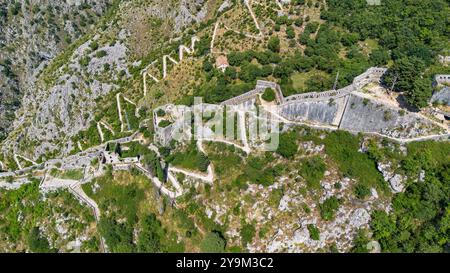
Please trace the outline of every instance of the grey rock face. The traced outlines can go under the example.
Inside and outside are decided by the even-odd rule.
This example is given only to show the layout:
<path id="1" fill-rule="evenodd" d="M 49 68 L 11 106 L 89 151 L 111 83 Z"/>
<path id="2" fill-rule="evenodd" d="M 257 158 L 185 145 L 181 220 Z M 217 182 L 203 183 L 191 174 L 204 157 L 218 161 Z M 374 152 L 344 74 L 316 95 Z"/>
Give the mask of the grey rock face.
<path id="1" fill-rule="evenodd" d="M 381 172 L 385 181 L 389 182 L 391 189 L 393 193 L 398 193 L 404 191 L 405 187 L 404 183 L 405 177 L 399 174 L 395 174 L 395 172 L 393 171 L 390 163 L 385 164 L 383 163 L 378 163 L 377 165 L 377 169 Z"/>
<path id="2" fill-rule="evenodd" d="M 14 111 L 17 110 L 20 105 L 20 100 L 21 92 L 19 88 L 19 84 L 16 77 L 13 73 L 8 65 L 0 65 L 0 140 L 6 137 L 7 132 L 7 128 L 14 118 Z"/>
<path id="3" fill-rule="evenodd" d="M 402 192 L 404 189 L 403 177 L 401 175 L 397 174 L 395 174 L 389 181 L 390 184 L 393 192 L 396 193 Z"/>
<path id="4" fill-rule="evenodd" d="M 330 103 L 326 101 L 304 102 L 299 101 L 294 103 L 287 104 L 282 106 L 280 110 L 281 115 L 286 118 L 290 120 L 301 121 L 307 120 L 321 123 L 326 124 L 332 124 L 338 111 L 338 106 L 334 103 Z"/>
<path id="5" fill-rule="evenodd" d="M 23 88 L 23 96 L 18 98 L 21 103 L 17 108 L 10 132 L 5 133 L 6 138 L 1 144 L 0 149 L 3 154 L 9 155 L 15 152 L 34 159 L 51 154 L 66 155 L 78 144 L 72 142 L 72 137 L 82 130 L 87 129 L 94 117 L 97 99 L 113 92 L 131 76 L 128 68 L 140 62 L 135 60 L 135 50 L 132 39 L 136 38 L 130 29 L 135 24 L 141 24 L 140 17 L 165 20 L 170 21 L 170 32 L 175 34 L 191 23 L 204 20 L 208 9 L 212 7 L 203 0 L 188 0 L 174 3 L 161 3 L 149 1 L 148 5 L 132 1 L 121 3 L 117 8 L 115 19 L 122 20 L 123 25 L 108 24 L 108 32 L 100 28 L 95 36 L 68 52 L 53 66 L 41 73 L 45 67 L 63 49 L 66 44 L 70 44 L 76 39 L 64 39 L 64 46 L 60 46 L 52 37 L 40 37 L 36 35 L 27 34 L 33 46 L 33 40 L 46 40 L 45 47 L 49 49 L 38 48 L 34 52 L 41 52 L 37 67 L 29 77 L 22 82 L 30 83 Z M 63 15 L 68 11 L 70 19 L 76 9 L 78 15 L 89 23 L 84 22 L 87 28 L 95 26 L 95 21 L 88 16 L 83 15 L 85 10 L 96 13 L 95 17 L 102 15 L 103 8 L 113 0 L 90 1 L 76 0 L 63 2 L 51 0 L 49 4 L 54 6 Z M 72 35 L 71 31 L 83 33 L 79 30 L 78 22 L 58 21 L 57 25 L 61 29 Z M 20 51 L 23 56 L 33 56 L 29 51 Z M 28 20 L 23 26 L 29 27 L 33 24 Z M 190 15 L 183 16 L 183 9 L 187 10 Z M 134 21 L 130 22 L 130 16 L 139 17 Z M 35 5 L 37 1 L 30 0 L 31 4 Z M 152 41 L 151 43 L 159 44 L 160 41 Z M 86 8 L 86 4 L 91 5 L 90 9 Z M 189 18 L 184 22 L 181 17 Z M 97 45 L 93 46 L 92 41 L 96 41 Z"/>
<path id="6" fill-rule="evenodd" d="M 232 6 L 234 4 L 229 0 L 225 0 L 221 5 L 218 10 L 218 12 L 221 12 L 228 8 Z"/>
<path id="7" fill-rule="evenodd" d="M 402 112 L 399 110 L 380 103 L 351 94 L 348 103 L 345 113 L 343 115 L 340 128 L 346 130 L 362 132 L 366 132 L 381 133 L 393 137 L 406 138 L 417 137 L 429 134 L 431 130 L 436 129 L 435 125 L 428 121 L 414 114 L 406 111 Z"/>
<path id="8" fill-rule="evenodd" d="M 363 208 L 357 208 L 353 213 L 350 218 L 350 225 L 354 226 L 355 227 L 359 227 L 365 225 L 369 222 L 371 217 L 370 216 L 368 212 Z"/>
<path id="9" fill-rule="evenodd" d="M 205 0 L 196 0 L 194 1 L 180 1 L 178 14 L 175 20 L 175 31 L 179 31 L 185 26 L 190 24 L 194 22 L 201 22 L 205 17 L 207 13 L 207 5 L 205 5 Z"/>
<path id="10" fill-rule="evenodd" d="M 431 102 L 434 103 L 444 104 L 450 106 L 450 87 L 444 87 L 439 91 L 434 93 L 431 99 Z"/>
<path id="11" fill-rule="evenodd" d="M 0 2 L 0 10 L 5 10 L 5 15 L 0 15 L 0 60 L 6 61 L 6 65 L 0 65 L 0 141 L 10 131 L 15 111 L 19 109 L 23 95 L 32 87 L 38 73 L 42 71 L 46 64 L 67 46 L 68 42 L 76 39 L 86 32 L 89 27 L 106 9 L 111 0 L 60 1 L 56 0 L 40 1 L 34 0 L 28 1 L 20 0 L 13 1 L 20 4 L 18 14 L 7 13 L 10 4 L 5 1 Z M 73 16 L 73 11 L 78 11 L 78 16 Z M 81 16 L 87 21 L 81 22 Z M 64 37 L 60 34 L 64 32 Z"/>

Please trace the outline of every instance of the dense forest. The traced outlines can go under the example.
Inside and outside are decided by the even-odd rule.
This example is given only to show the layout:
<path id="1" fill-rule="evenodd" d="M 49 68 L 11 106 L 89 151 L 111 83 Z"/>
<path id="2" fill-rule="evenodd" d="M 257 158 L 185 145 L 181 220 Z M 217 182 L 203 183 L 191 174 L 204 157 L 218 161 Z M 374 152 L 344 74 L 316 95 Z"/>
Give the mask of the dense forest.
<path id="1" fill-rule="evenodd" d="M 447 143 L 429 142 L 420 142 L 407 145 L 408 155 L 399 157 L 400 168 L 409 178 L 405 192 L 396 194 L 392 200 L 392 210 L 389 214 L 384 211 L 374 211 L 370 225 L 373 234 L 372 238 L 379 241 L 383 252 L 404 252 L 408 253 L 417 252 L 448 252 L 450 240 L 450 203 L 449 199 L 450 191 L 450 148 Z M 362 231 L 356 239 L 354 251 L 359 252 L 368 251 L 364 246 L 368 243 L 367 235 Z M 385 149 L 380 149 L 372 147 L 369 151 L 369 155 L 376 160 L 389 156 Z M 425 174 L 421 179 L 419 173 Z"/>
<path id="2" fill-rule="evenodd" d="M 204 65 L 207 82 L 195 91 L 195 95 L 205 97 L 206 102 L 217 103 L 250 90 L 257 79 L 273 77 L 280 83 L 285 96 L 301 92 L 324 91 L 333 88 L 335 79 L 338 78 L 336 88 L 341 88 L 351 83 L 353 78 L 372 66 L 388 66 L 389 68 L 383 79 L 386 86 L 404 94 L 407 102 L 412 106 L 418 108 L 426 106 L 433 92 L 432 77 L 439 73 L 447 73 L 448 68 L 439 65 L 437 56 L 445 53 L 448 48 L 448 19 L 449 7 L 447 2 L 443 0 L 410 1 L 386 0 L 381 1 L 381 5 L 369 6 L 365 0 L 331 0 L 321 7 L 320 17 L 324 22 L 310 21 L 308 15 L 305 20 L 276 15 L 270 16 L 274 27 L 269 33 L 269 38 L 263 51 L 250 50 L 238 52 L 231 51 L 228 55 L 230 65 L 223 74 L 213 68 L 213 60 L 206 58 Z M 310 73 L 314 74 L 305 81 L 305 89 L 293 88 L 292 75 L 296 73 Z M 289 47 L 294 49 L 294 53 L 285 54 L 280 51 L 280 40 L 277 35 L 285 35 L 289 43 Z M 367 53 L 362 50 L 361 44 L 376 43 Z M 292 26 L 305 28 L 297 37 Z M 301 8 L 305 1 L 296 1 L 296 7 Z"/>
<path id="3" fill-rule="evenodd" d="M 361 40 L 369 38 L 378 39 L 381 49 L 373 59 L 377 63 L 380 56 L 388 55 L 394 63 L 384 78 L 384 82 L 389 86 L 394 86 L 394 90 L 405 92 L 406 99 L 412 106 L 421 107 L 426 106 L 428 100 L 432 94 L 431 78 L 432 74 L 426 73 L 437 61 L 437 55 L 449 46 L 448 26 L 449 14 L 448 1 L 438 0 L 411 1 L 407 0 L 382 0 L 381 5 L 368 6 L 366 0 L 328 0 L 328 10 L 322 11 L 321 17 L 331 23 L 345 28 Z"/>

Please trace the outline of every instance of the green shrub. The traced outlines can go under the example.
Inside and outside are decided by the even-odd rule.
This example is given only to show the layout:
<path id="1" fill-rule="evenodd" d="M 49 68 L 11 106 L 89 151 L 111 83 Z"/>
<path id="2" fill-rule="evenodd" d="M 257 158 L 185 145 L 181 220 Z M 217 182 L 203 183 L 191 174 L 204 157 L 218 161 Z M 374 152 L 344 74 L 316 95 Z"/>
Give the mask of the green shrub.
<path id="1" fill-rule="evenodd" d="M 204 154 L 198 150 L 194 142 L 188 146 L 187 151 L 180 151 L 172 154 L 167 157 L 167 161 L 171 163 L 176 166 L 179 166 L 183 168 L 194 170 L 198 170 L 202 172 L 206 172 L 210 162 L 209 158 Z"/>
<path id="2" fill-rule="evenodd" d="M 361 183 L 369 187 L 375 187 L 382 190 L 388 190 L 387 184 L 379 172 L 376 167 L 376 162 L 371 159 L 368 154 L 359 152 L 359 146 L 360 138 L 344 131 L 336 131 L 328 134 L 324 140 L 325 146 L 325 151 L 338 165 L 340 171 L 346 176 L 357 179 L 359 183 Z"/>
<path id="3" fill-rule="evenodd" d="M 165 128 L 172 124 L 169 120 L 161 120 L 158 124 L 159 127 L 164 128 Z"/>
<path id="4" fill-rule="evenodd" d="M 326 166 L 323 160 L 320 156 L 315 156 L 308 159 L 304 162 L 302 164 L 299 171 L 299 175 L 300 175 L 306 180 L 307 186 L 310 189 L 319 189 L 320 187 L 320 182 L 323 178 L 324 177 L 324 173 L 326 170 Z"/>
<path id="5" fill-rule="evenodd" d="M 18 15 L 21 9 L 21 3 L 19 2 L 13 2 L 13 3 L 10 7 L 9 12 L 14 16 Z"/>
<path id="6" fill-rule="evenodd" d="M 298 147 L 296 141 L 296 136 L 297 136 L 296 132 L 290 131 L 292 132 L 285 132 L 280 134 L 279 139 L 279 145 L 277 149 L 277 153 L 286 158 L 293 158 L 294 156 L 297 152 Z"/>
<path id="7" fill-rule="evenodd" d="M 55 252 L 55 250 L 51 249 L 49 243 L 47 239 L 41 235 L 38 227 L 34 227 L 30 232 L 28 236 L 28 244 L 31 251 L 37 253 L 42 253 Z"/>
<path id="8" fill-rule="evenodd" d="M 320 212 L 322 219 L 328 221 L 328 220 L 332 220 L 335 216 L 335 214 L 339 207 L 339 200 L 334 196 L 332 196 L 324 201 L 323 203 L 319 205 L 320 211 Z"/>
<path id="9" fill-rule="evenodd" d="M 266 101 L 271 102 L 275 100 L 276 96 L 274 90 L 270 88 L 266 88 L 262 96 L 262 100 L 263 99 Z"/>
<path id="10" fill-rule="evenodd" d="M 146 217 L 142 220 L 141 227 L 137 242 L 137 247 L 139 252 L 154 253 L 161 252 L 162 248 L 162 243 L 161 241 L 165 233 L 162 226 L 161 227 L 161 222 L 157 219 L 155 214 L 151 213 Z"/>
<path id="11" fill-rule="evenodd" d="M 101 58 L 106 56 L 107 54 L 107 52 L 105 50 L 101 50 L 97 52 L 96 55 L 97 58 Z"/>
<path id="12" fill-rule="evenodd" d="M 367 186 L 363 184 L 357 184 L 354 189 L 354 192 L 357 198 L 362 199 L 363 199 L 371 194 L 370 188 Z"/>
<path id="13" fill-rule="evenodd" d="M 368 253 L 367 244 L 368 244 L 370 240 L 368 239 L 366 230 L 362 229 L 359 229 L 353 241 L 353 243 L 354 247 L 352 248 L 351 252 L 356 253 Z"/>
<path id="14" fill-rule="evenodd" d="M 308 224 L 307 227 L 307 228 L 309 232 L 310 238 L 317 241 L 318 240 L 320 240 L 320 234 L 319 230 L 316 226 L 312 224 Z"/>
<path id="15" fill-rule="evenodd" d="M 240 234 L 241 236 L 242 244 L 244 247 L 253 240 L 253 238 L 255 235 L 256 231 L 254 225 L 250 224 L 244 224 L 241 229 Z"/>
<path id="16" fill-rule="evenodd" d="M 159 108 L 161 109 L 158 109 L 156 113 L 158 117 L 162 117 L 166 115 L 166 113 L 163 109 Z"/>

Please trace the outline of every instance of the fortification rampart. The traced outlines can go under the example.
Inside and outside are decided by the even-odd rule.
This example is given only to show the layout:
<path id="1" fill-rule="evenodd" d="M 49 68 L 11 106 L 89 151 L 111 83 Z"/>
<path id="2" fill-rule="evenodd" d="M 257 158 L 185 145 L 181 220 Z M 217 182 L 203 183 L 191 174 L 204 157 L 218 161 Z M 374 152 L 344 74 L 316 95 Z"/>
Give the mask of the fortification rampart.
<path id="1" fill-rule="evenodd" d="M 241 95 L 234 97 L 221 103 L 221 105 L 236 105 L 241 104 L 254 99 L 260 94 L 264 93 L 264 92 L 267 88 L 271 88 L 275 91 L 276 99 L 277 103 L 281 103 L 285 100 L 284 99 L 280 86 L 276 83 L 268 81 L 260 80 L 258 80 L 256 85 L 254 89 Z"/>
<path id="2" fill-rule="evenodd" d="M 440 86 L 438 85 L 450 84 L 450 75 L 446 74 L 438 74 L 437 76 L 436 74 L 434 81 L 436 83 L 434 84 Z"/>
<path id="3" fill-rule="evenodd" d="M 408 113 L 404 113 L 398 109 L 394 109 L 372 100 L 368 102 L 356 92 L 366 85 L 372 82 L 379 83 L 386 69 L 373 67 L 355 78 L 352 84 L 341 89 L 322 92 L 313 92 L 294 95 L 284 98 L 278 84 L 266 81 L 258 81 L 254 89 L 241 95 L 222 102 L 221 105 L 240 105 L 254 102 L 256 98 L 268 88 L 274 89 L 277 97 L 278 109 L 278 114 L 290 121 L 306 121 L 337 128 L 353 131 L 384 134 L 388 136 L 406 138 L 410 136 L 417 137 L 441 130 L 424 118 Z M 165 128 L 159 128 L 155 119 L 156 137 L 159 143 L 166 145 L 172 140 L 177 121 Z"/>
<path id="4" fill-rule="evenodd" d="M 308 101 L 312 102 L 317 101 L 322 101 L 332 99 L 337 99 L 346 95 L 361 88 L 369 83 L 374 82 L 380 82 L 382 75 L 386 72 L 386 68 L 371 67 L 366 71 L 362 74 L 354 78 L 353 83 L 347 86 L 340 89 L 321 92 L 312 92 L 300 94 L 292 95 L 284 98 L 284 103 L 294 103 L 300 100 L 303 101 Z"/>

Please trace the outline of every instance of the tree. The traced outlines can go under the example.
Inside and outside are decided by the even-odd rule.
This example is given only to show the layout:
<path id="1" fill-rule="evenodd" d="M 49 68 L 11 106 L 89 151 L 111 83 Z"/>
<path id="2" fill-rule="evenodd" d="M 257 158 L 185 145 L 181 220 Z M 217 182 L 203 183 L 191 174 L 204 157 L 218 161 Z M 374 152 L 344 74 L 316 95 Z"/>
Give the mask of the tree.
<path id="1" fill-rule="evenodd" d="M 241 70 L 239 74 L 239 78 L 245 82 L 251 82 L 255 80 L 256 78 L 260 76 L 260 70 L 258 66 L 254 64 L 250 63 L 244 63 L 246 64 L 242 65 Z"/>
<path id="2" fill-rule="evenodd" d="M 279 144 L 277 149 L 277 153 L 286 158 L 292 158 L 297 152 L 298 147 L 296 141 L 296 133 L 294 132 L 289 132 L 287 133 L 281 133 L 279 137 Z"/>
<path id="3" fill-rule="evenodd" d="M 270 88 L 266 88 L 262 96 L 262 100 L 263 99 L 266 101 L 271 102 L 275 100 L 276 96 L 274 90 Z"/>
<path id="4" fill-rule="evenodd" d="M 317 241 L 318 240 L 320 240 L 320 234 L 319 230 L 316 226 L 312 224 L 308 224 L 307 227 L 307 228 L 309 232 L 310 238 Z"/>
<path id="5" fill-rule="evenodd" d="M 210 72 L 213 68 L 213 64 L 207 59 L 206 58 L 203 62 L 203 70 L 206 72 Z"/>
<path id="6" fill-rule="evenodd" d="M 210 49 L 211 38 L 210 37 L 206 35 L 199 39 L 201 40 L 197 42 L 195 46 L 196 48 L 195 55 L 197 56 L 201 56 L 205 55 L 209 53 Z"/>
<path id="7" fill-rule="evenodd" d="M 341 42 L 343 45 L 348 47 L 349 46 L 355 45 L 355 44 L 359 39 L 360 38 L 358 33 L 344 33 L 341 38 Z"/>
<path id="8" fill-rule="evenodd" d="M 225 76 L 231 79 L 236 79 L 237 75 L 236 69 L 235 68 L 230 66 L 225 69 Z"/>
<path id="9" fill-rule="evenodd" d="M 286 29 L 286 34 L 288 39 L 294 39 L 295 37 L 295 32 L 293 27 L 292 26 L 288 26 Z"/>
<path id="10" fill-rule="evenodd" d="M 414 83 L 418 77 L 419 78 L 425 67 L 425 65 L 423 61 L 415 57 L 405 57 L 398 60 L 394 63 L 393 67 L 388 70 L 383 77 L 383 83 L 390 88 L 395 81 L 394 91 L 402 92 L 409 92 L 414 89 Z"/>
<path id="11" fill-rule="evenodd" d="M 426 107 L 428 104 L 428 102 L 432 95 L 433 90 L 432 89 L 432 83 L 430 79 L 428 78 L 420 79 L 420 78 L 415 81 L 413 85 L 413 89 L 410 90 L 406 92 L 406 98 L 408 103 L 418 108 Z"/>
<path id="12" fill-rule="evenodd" d="M 299 27 L 302 26 L 303 22 L 303 19 L 301 18 L 299 18 L 294 21 L 295 26 Z"/>
<path id="13" fill-rule="evenodd" d="M 274 52 L 278 53 L 280 50 L 280 40 L 277 36 L 273 36 L 269 38 L 268 45 L 268 49 Z"/>
<path id="14" fill-rule="evenodd" d="M 239 66 L 243 63 L 245 62 L 249 62 L 253 59 L 253 55 L 252 52 L 248 51 L 242 52 L 231 51 L 227 56 L 229 64 L 232 66 Z"/>
<path id="15" fill-rule="evenodd" d="M 302 32 L 304 33 L 300 34 L 299 39 L 300 44 L 304 45 L 308 45 L 312 40 L 310 38 L 310 34 L 308 33 Z"/>
<path id="16" fill-rule="evenodd" d="M 320 24 L 318 23 L 320 22 L 313 21 L 315 22 L 311 22 L 307 24 L 305 28 L 304 33 L 306 33 L 310 34 L 316 32 Z"/>
<path id="17" fill-rule="evenodd" d="M 226 242 L 224 238 L 222 237 L 220 233 L 216 232 L 209 232 L 202 241 L 200 246 L 202 252 L 211 253 L 222 253 L 225 249 Z"/>
<path id="18" fill-rule="evenodd" d="M 383 49 L 376 49 L 372 51 L 369 57 L 369 62 L 375 66 L 379 66 L 387 64 L 387 63 L 389 59 L 389 52 Z"/>
<path id="19" fill-rule="evenodd" d="M 324 73 L 316 73 L 311 77 L 309 77 L 306 81 L 307 90 L 310 91 L 316 92 L 320 91 L 329 90 L 332 86 L 332 81 L 330 77 L 326 74 Z"/>
<path id="20" fill-rule="evenodd" d="M 153 212 L 143 219 L 141 226 L 141 232 L 139 233 L 137 247 L 140 252 L 153 253 L 161 252 L 162 245 L 161 244 L 161 239 L 164 235 L 164 231 L 162 228 L 161 224 Z"/>
<path id="21" fill-rule="evenodd" d="M 37 253 L 42 253 L 55 252 L 55 250 L 51 249 L 48 241 L 47 238 L 46 238 L 42 236 L 38 227 L 33 227 L 28 236 L 28 244 L 31 251 Z"/>

